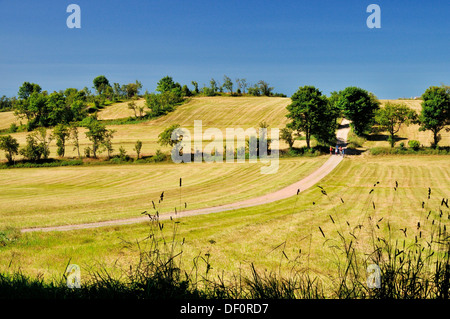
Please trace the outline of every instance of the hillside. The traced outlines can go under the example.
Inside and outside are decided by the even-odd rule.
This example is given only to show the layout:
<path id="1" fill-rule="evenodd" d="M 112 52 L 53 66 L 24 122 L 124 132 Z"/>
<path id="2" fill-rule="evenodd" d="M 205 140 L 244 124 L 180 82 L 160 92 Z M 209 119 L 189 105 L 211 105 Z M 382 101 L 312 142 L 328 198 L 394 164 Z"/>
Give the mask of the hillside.
<path id="1" fill-rule="evenodd" d="M 155 153 L 157 149 L 167 152 L 170 148 L 161 146 L 157 143 L 159 134 L 166 128 L 172 124 L 177 123 L 193 132 L 194 120 L 201 120 L 205 131 L 209 127 L 219 128 L 224 134 L 227 127 L 240 128 L 257 127 L 261 121 L 265 121 L 273 128 L 283 128 L 287 122 L 286 113 L 286 107 L 290 102 L 290 98 L 258 97 L 201 97 L 193 98 L 185 104 L 178 106 L 174 112 L 157 119 L 134 124 L 108 125 L 108 129 L 116 130 L 113 141 L 114 153 L 117 154 L 120 146 L 124 147 L 128 154 L 135 155 L 133 148 L 137 140 L 143 141 L 142 152 L 143 156 Z M 99 119 L 115 119 L 126 118 L 135 114 L 129 109 L 126 102 L 111 105 L 106 107 L 98 113 Z M 85 129 L 80 127 L 80 147 L 81 153 L 90 143 L 84 134 Z M 27 132 L 21 132 L 12 134 L 21 145 L 25 144 Z M 76 156 L 76 151 L 73 150 L 73 145 L 70 141 L 66 146 L 66 157 Z M 7 128 L 14 119 L 12 115 L 5 116 L 0 126 Z M 51 157 L 56 155 L 56 146 L 54 140 L 51 144 Z M 136 103 L 144 103 L 143 98 Z M 285 146 L 280 140 L 280 148 Z M 301 145 L 302 141 L 296 141 Z"/>
<path id="2" fill-rule="evenodd" d="M 116 130 L 113 141 L 114 154 L 118 153 L 119 147 L 123 146 L 129 155 L 135 155 L 134 146 L 137 140 L 143 141 L 142 155 L 152 155 L 159 149 L 165 152 L 169 151 L 170 147 L 162 147 L 157 143 L 159 134 L 166 128 L 172 124 L 177 123 L 193 132 L 194 120 L 202 120 L 203 131 L 209 128 L 219 128 L 224 134 L 226 128 L 239 128 L 258 127 L 260 122 L 264 121 L 268 123 L 270 128 L 283 128 L 288 123 L 286 106 L 291 102 L 290 98 L 268 97 L 221 97 L 194 97 L 184 104 L 177 107 L 176 111 L 157 119 L 133 124 L 113 125 L 108 125 L 108 128 Z M 98 113 L 99 119 L 106 120 L 122 119 L 134 116 L 134 112 L 128 108 L 128 101 L 107 106 Z M 420 132 L 418 124 L 407 127 L 403 127 L 397 135 L 402 139 L 397 144 L 404 142 L 406 146 L 409 140 L 418 140 L 425 146 L 429 146 L 432 139 L 432 132 Z M 380 147 L 388 147 L 387 132 L 383 132 L 362 143 L 364 148 Z M 14 121 L 17 125 L 19 122 L 14 116 L 12 112 L 2 112 L 0 116 L 0 129 L 7 129 Z M 421 100 L 381 100 L 382 105 L 388 102 L 403 103 L 419 112 L 421 108 Z M 80 147 L 81 153 L 90 143 L 84 133 L 84 128 L 80 128 Z M 450 133 L 443 130 L 441 133 L 442 139 L 439 145 L 446 146 L 450 145 Z M 22 146 L 25 142 L 27 132 L 21 132 L 12 134 Z M 75 157 L 77 152 L 73 150 L 73 146 L 70 141 L 66 146 L 66 157 Z M 51 157 L 56 155 L 56 146 L 54 140 L 51 144 Z M 297 140 L 294 146 L 304 146 L 305 142 Z M 145 99 L 141 99 L 136 102 L 140 106 L 145 103 Z M 280 141 L 280 148 L 286 148 L 284 141 Z"/>

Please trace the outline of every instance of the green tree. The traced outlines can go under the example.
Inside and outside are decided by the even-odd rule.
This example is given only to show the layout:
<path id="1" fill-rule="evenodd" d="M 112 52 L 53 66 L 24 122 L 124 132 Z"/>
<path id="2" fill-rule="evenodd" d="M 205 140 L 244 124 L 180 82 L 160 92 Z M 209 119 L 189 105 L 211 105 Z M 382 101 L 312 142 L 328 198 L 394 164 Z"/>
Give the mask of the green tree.
<path id="1" fill-rule="evenodd" d="M 180 89 L 176 88 L 166 92 L 159 94 L 154 94 L 154 93 L 146 95 L 145 100 L 146 98 L 146 105 L 151 111 L 147 114 L 151 117 L 155 117 L 166 114 L 174 110 L 175 105 L 183 101 L 183 95 Z"/>
<path id="2" fill-rule="evenodd" d="M 194 81 L 191 81 L 191 83 L 194 87 L 195 94 L 199 94 L 199 89 L 198 82 Z"/>
<path id="3" fill-rule="evenodd" d="M 375 121 L 381 129 L 389 132 L 389 140 L 391 147 L 394 147 L 396 135 L 399 131 L 402 125 L 406 125 L 407 126 L 414 122 L 417 118 L 416 112 L 403 104 L 398 104 L 389 102 L 382 108 L 376 111 L 375 117 Z"/>
<path id="4" fill-rule="evenodd" d="M 37 127 L 45 127 L 54 126 L 60 123 L 67 124 L 73 121 L 78 121 L 83 119 L 87 115 L 86 98 L 84 91 L 76 91 L 76 89 L 69 89 L 64 92 L 55 92 L 48 95 L 46 92 L 39 93 L 34 91 L 26 100 L 24 99 L 18 100 L 16 104 L 15 111 L 16 116 L 27 119 L 27 127 L 28 131 L 31 131 Z"/>
<path id="5" fill-rule="evenodd" d="M 294 142 L 293 131 L 291 128 L 286 127 L 280 130 L 281 134 L 280 138 L 286 142 L 291 150 L 293 147 Z"/>
<path id="6" fill-rule="evenodd" d="M 134 111 L 135 118 L 137 118 L 137 111 L 138 107 L 134 100 L 128 103 L 128 109 L 130 109 Z"/>
<path id="7" fill-rule="evenodd" d="M 80 148 L 79 139 L 79 135 L 78 128 L 75 124 L 71 124 L 71 125 L 69 128 L 70 138 L 74 146 L 73 150 L 77 150 L 79 160 L 80 158 L 81 160 Z"/>
<path id="8" fill-rule="evenodd" d="M 50 154 L 50 144 L 54 137 L 51 134 L 47 135 L 47 129 L 44 127 L 40 127 L 33 133 L 32 134 L 38 142 L 39 140 L 39 144 L 42 148 L 42 157 L 47 160 Z"/>
<path id="9" fill-rule="evenodd" d="M 39 126 L 43 126 L 47 125 L 48 114 L 49 112 L 47 106 L 47 95 L 43 93 L 33 92 L 26 100 L 20 99 L 16 107 L 15 114 L 20 118 L 27 118 L 27 130 L 30 131 Z"/>
<path id="10" fill-rule="evenodd" d="M 237 78 L 236 81 L 239 91 L 240 89 L 243 95 L 244 94 L 246 93 L 246 89 L 248 85 L 245 78 Z"/>
<path id="11" fill-rule="evenodd" d="M 210 81 L 210 95 L 214 96 L 218 90 L 219 88 L 218 89 L 218 84 L 214 78 L 213 77 Z"/>
<path id="12" fill-rule="evenodd" d="M 128 98 L 131 98 L 139 94 L 140 89 L 142 88 L 142 84 L 138 81 L 137 82 L 137 79 L 135 83 L 130 83 L 126 85 L 126 93 Z"/>
<path id="13" fill-rule="evenodd" d="M 16 102 L 15 98 L 14 97 L 10 99 L 11 98 L 7 98 L 4 94 L 0 99 L 0 112 L 12 110 Z"/>
<path id="14" fill-rule="evenodd" d="M 92 149 L 93 157 L 97 159 L 97 153 L 100 151 L 99 148 L 101 146 L 105 139 L 107 132 L 107 131 L 106 127 L 95 118 L 94 117 L 90 117 L 85 119 L 82 123 L 88 130 L 85 132 L 86 136 L 92 143 Z"/>
<path id="15" fill-rule="evenodd" d="M 288 123 L 287 127 L 298 132 L 304 132 L 306 138 L 307 148 L 310 148 L 310 140 L 313 135 L 319 143 L 327 144 L 335 140 L 336 118 L 336 112 L 328 100 L 318 89 L 313 86 L 305 86 L 299 88 L 297 92 L 291 97 L 292 103 L 287 106 L 288 113 L 287 117 L 291 119 L 292 123 Z"/>
<path id="16" fill-rule="evenodd" d="M 166 146 L 168 145 L 172 147 L 174 145 L 179 142 L 181 137 L 180 138 L 180 135 L 178 139 L 172 139 L 172 132 L 180 128 L 180 125 L 178 124 L 172 124 L 172 125 L 168 127 L 162 132 L 158 135 L 158 143 L 162 146 Z"/>
<path id="17" fill-rule="evenodd" d="M 61 124 L 56 125 L 53 130 L 53 135 L 56 139 L 57 151 L 57 155 L 63 157 L 64 157 L 65 153 L 65 145 L 66 141 L 70 135 L 70 132 L 68 128 L 65 124 L 59 123 Z"/>
<path id="18" fill-rule="evenodd" d="M 19 144 L 17 140 L 13 137 L 10 135 L 6 135 L 8 136 L 0 136 L 0 149 L 6 152 L 6 157 L 8 161 L 9 164 L 12 164 L 14 160 L 14 156 L 19 154 Z"/>
<path id="19" fill-rule="evenodd" d="M 228 92 L 232 94 L 233 92 L 233 84 L 232 80 L 228 76 L 224 75 L 224 81 L 223 86 Z"/>
<path id="20" fill-rule="evenodd" d="M 260 90 L 261 94 L 267 96 L 271 96 L 274 88 L 269 86 L 270 85 L 266 82 L 262 80 L 260 80 L 257 84 Z"/>
<path id="21" fill-rule="evenodd" d="M 260 96 L 261 94 L 260 88 L 257 84 L 253 84 L 255 85 L 249 87 L 248 90 L 248 94 L 254 96 Z"/>
<path id="22" fill-rule="evenodd" d="M 156 92 L 157 91 L 161 93 L 162 93 L 170 91 L 176 88 L 179 88 L 181 91 L 181 86 L 179 83 L 175 83 L 173 80 L 173 78 L 169 76 L 166 76 L 159 80 L 159 81 L 157 84 Z"/>
<path id="23" fill-rule="evenodd" d="M 40 93 L 41 91 L 41 87 L 37 84 L 28 82 L 24 82 L 20 88 L 19 89 L 18 95 L 19 99 L 26 99 L 33 93 Z"/>
<path id="24" fill-rule="evenodd" d="M 357 87 L 348 87 L 339 93 L 339 98 L 336 104 L 342 110 L 345 117 L 351 121 L 351 124 L 356 135 L 360 136 L 366 133 L 373 123 L 376 110 L 379 110 L 379 102 L 375 96 L 367 91 Z"/>
<path id="25" fill-rule="evenodd" d="M 113 83 L 113 88 L 114 96 L 115 100 L 117 100 L 121 98 L 125 95 L 122 91 L 121 87 L 119 83 Z"/>
<path id="26" fill-rule="evenodd" d="M 184 96 L 188 97 L 192 96 L 192 92 L 189 89 L 187 85 L 183 85 L 182 90 L 183 97 Z"/>
<path id="27" fill-rule="evenodd" d="M 422 104 L 422 108 L 420 116 L 420 131 L 430 130 L 433 134 L 433 140 L 432 147 L 437 147 L 441 137 L 439 133 L 446 125 L 450 125 L 450 94 L 445 87 L 440 87 L 432 86 L 425 91 L 422 96 L 423 101 Z"/>
<path id="28" fill-rule="evenodd" d="M 111 157 L 111 155 L 114 150 L 112 142 L 113 136 L 113 134 L 117 131 L 115 130 L 106 130 L 104 133 L 103 138 L 101 142 L 102 146 L 104 147 L 107 152 L 107 156 L 109 160 Z"/>
<path id="29" fill-rule="evenodd" d="M 93 82 L 94 86 L 98 93 L 99 94 L 103 94 L 108 86 L 109 88 L 110 86 L 108 79 L 103 75 L 101 75 L 94 78 Z"/>
<path id="30" fill-rule="evenodd" d="M 47 140 L 45 128 L 44 131 L 37 132 L 33 133 L 27 135 L 26 139 L 26 143 L 25 147 L 21 148 L 19 152 L 25 159 L 35 162 L 40 160 L 42 158 L 47 159 L 50 153 L 48 148 L 49 140 Z M 38 141 L 40 137 L 41 141 Z"/>
<path id="31" fill-rule="evenodd" d="M 136 151 L 137 155 L 137 159 L 141 158 L 140 157 L 140 155 L 142 147 L 142 143 L 139 139 L 135 144 L 134 149 Z"/>
<path id="32" fill-rule="evenodd" d="M 38 144 L 37 140 L 30 134 L 28 134 L 26 138 L 26 144 L 24 147 L 20 149 L 19 153 L 26 159 L 32 161 L 38 161 L 41 157 L 43 152 L 42 147 L 42 146 Z"/>
<path id="33" fill-rule="evenodd" d="M 61 93 L 54 92 L 47 96 L 46 105 L 46 109 L 48 113 L 45 118 L 43 116 L 40 124 L 43 126 L 52 126 L 56 125 L 60 123 L 69 123 L 72 119 L 72 111 L 69 105 L 67 105 L 65 96 Z"/>

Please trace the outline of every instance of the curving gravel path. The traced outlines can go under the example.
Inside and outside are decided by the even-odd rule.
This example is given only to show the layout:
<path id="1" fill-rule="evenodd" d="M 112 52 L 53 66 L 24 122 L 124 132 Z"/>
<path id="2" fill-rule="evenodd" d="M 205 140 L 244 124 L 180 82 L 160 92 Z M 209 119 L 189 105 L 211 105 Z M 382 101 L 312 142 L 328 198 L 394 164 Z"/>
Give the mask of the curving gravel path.
<path id="1" fill-rule="evenodd" d="M 280 200 L 296 195 L 299 190 L 301 192 L 313 186 L 323 178 L 334 170 L 337 165 L 343 160 L 342 156 L 332 155 L 322 166 L 308 176 L 297 182 L 275 192 L 246 200 L 218 206 L 186 211 L 175 213 L 164 214 L 159 216 L 159 220 L 166 220 L 170 218 L 176 218 L 215 213 L 220 212 L 265 204 Z M 82 224 L 48 227 L 32 228 L 22 229 L 21 232 L 30 232 L 41 231 L 45 232 L 52 231 L 68 231 L 73 230 L 94 228 L 107 226 L 124 225 L 144 222 L 150 220 L 146 215 L 133 218 L 123 219 Z M 344 119 L 341 123 L 337 131 L 337 136 L 338 144 L 344 147 L 346 146 L 346 141 L 349 130 L 349 121 Z"/>

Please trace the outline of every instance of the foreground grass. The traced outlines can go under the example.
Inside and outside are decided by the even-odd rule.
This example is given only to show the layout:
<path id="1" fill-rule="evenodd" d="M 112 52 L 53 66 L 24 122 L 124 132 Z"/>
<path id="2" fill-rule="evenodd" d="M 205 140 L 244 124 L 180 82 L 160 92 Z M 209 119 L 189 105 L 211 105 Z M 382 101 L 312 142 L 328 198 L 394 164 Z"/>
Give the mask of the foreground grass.
<path id="1" fill-rule="evenodd" d="M 309 297 L 356 298 L 379 297 L 402 298 L 410 297 L 423 298 L 445 297 L 445 286 L 450 277 L 448 267 L 448 241 L 449 211 L 445 199 L 450 194 L 449 161 L 446 156 L 407 156 L 400 158 L 389 156 L 385 157 L 347 158 L 336 170 L 321 183 L 322 189 L 317 187 L 292 198 L 263 206 L 158 223 L 135 225 L 58 233 L 42 233 L 20 234 L 10 229 L 0 255 L 3 274 L 22 271 L 28 279 L 40 275 L 44 286 L 54 282 L 60 282 L 61 275 L 69 262 L 81 265 L 85 286 L 100 284 L 102 288 L 114 282 L 121 292 L 132 291 L 133 284 L 152 277 L 147 266 L 150 257 L 176 261 L 168 278 L 175 278 L 174 294 L 183 282 L 185 291 L 177 296 L 220 297 Z M 380 290 L 367 290 L 367 266 L 373 262 L 381 267 L 383 283 L 391 283 Z M 14 276 L 3 276 L 3 285 L 7 286 L 14 282 Z M 146 289 L 142 287 L 134 292 L 137 297 Z M 155 251 L 166 252 L 162 255 L 148 254 Z M 167 245 L 155 250 L 155 244 Z M 146 205 L 150 213 L 154 213 L 150 205 Z M 142 278 L 135 281 L 129 278 Z"/>

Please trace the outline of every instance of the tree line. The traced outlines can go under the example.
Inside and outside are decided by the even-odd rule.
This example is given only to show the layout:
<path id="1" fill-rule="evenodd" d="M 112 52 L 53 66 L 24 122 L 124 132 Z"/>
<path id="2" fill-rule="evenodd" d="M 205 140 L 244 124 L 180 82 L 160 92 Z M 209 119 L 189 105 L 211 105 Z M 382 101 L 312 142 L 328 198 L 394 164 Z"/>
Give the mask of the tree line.
<path id="1" fill-rule="evenodd" d="M 386 103 L 385 107 L 380 108 L 380 103 L 374 94 L 358 87 L 348 87 L 338 92 L 331 92 L 329 97 L 323 95 L 321 91 L 313 86 L 305 86 L 300 88 L 291 97 L 292 103 L 287 106 L 288 113 L 287 117 L 292 120 L 281 132 L 281 136 L 292 149 L 295 135 L 300 136 L 303 132 L 306 140 L 307 148 L 310 148 L 310 142 L 312 135 L 322 145 L 333 145 L 335 141 L 335 133 L 338 117 L 344 117 L 350 120 L 353 131 L 358 136 L 365 136 L 374 128 L 383 131 L 389 131 L 388 141 L 393 148 L 396 141 L 396 136 L 402 125 L 419 124 L 419 131 L 431 131 L 433 135 L 432 147 L 436 148 L 441 138 L 440 132 L 445 128 L 450 131 L 446 126 L 450 125 L 450 86 L 430 86 L 422 95 L 422 108 L 419 114 L 414 110 L 401 103 Z"/>
<path id="2" fill-rule="evenodd" d="M 274 88 L 268 82 L 261 80 L 254 84 L 249 83 L 246 78 L 236 78 L 234 82 L 231 78 L 226 75 L 224 75 L 222 83 L 212 77 L 208 86 L 204 84 L 202 88 L 199 88 L 198 82 L 192 80 L 191 84 L 194 86 L 194 90 L 190 91 L 186 85 L 182 88 L 187 94 L 187 96 L 193 96 L 197 95 L 204 96 L 212 96 L 228 94 L 232 96 L 243 96 L 241 95 L 260 96 L 287 97 L 286 95 L 281 93 L 274 93 Z"/>

